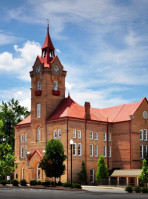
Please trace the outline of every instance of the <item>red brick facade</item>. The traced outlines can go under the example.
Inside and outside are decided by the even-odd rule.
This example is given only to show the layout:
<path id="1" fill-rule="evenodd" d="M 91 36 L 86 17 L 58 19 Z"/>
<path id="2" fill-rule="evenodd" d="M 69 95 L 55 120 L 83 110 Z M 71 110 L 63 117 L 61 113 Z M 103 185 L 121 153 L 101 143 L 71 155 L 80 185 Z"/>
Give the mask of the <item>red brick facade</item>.
<path id="1" fill-rule="evenodd" d="M 73 180 L 77 182 L 78 180 L 78 173 L 81 169 L 81 164 L 83 160 L 85 161 L 88 179 L 88 183 L 93 183 L 93 180 L 90 176 L 90 170 L 94 170 L 94 182 L 97 169 L 97 163 L 99 155 L 104 155 L 109 169 L 137 169 L 141 168 L 143 158 L 144 158 L 148 143 L 147 138 L 148 121 L 147 116 L 143 117 L 143 113 L 144 111 L 148 112 L 148 103 L 146 98 L 143 98 L 140 102 L 114 107 L 103 109 L 93 109 L 87 101 L 84 106 L 85 107 L 80 106 L 69 97 L 65 99 L 65 82 L 66 72 L 64 69 L 57 56 L 54 55 L 54 48 L 51 41 L 48 28 L 47 30 L 47 35 L 42 50 L 42 56 L 37 58 L 34 64 L 33 69 L 30 73 L 31 81 L 31 115 L 15 127 L 15 147 L 16 163 L 18 167 L 15 172 L 15 178 L 20 179 L 25 178 L 28 182 L 32 179 L 35 179 L 45 181 L 46 177 L 44 173 L 38 166 L 43 156 L 46 144 L 52 138 L 59 139 L 63 144 L 67 158 L 65 162 L 66 168 L 65 174 L 61 178 L 62 182 L 70 181 L 70 161 L 70 138 L 74 141 L 76 150 L 73 156 Z M 140 138 L 140 130 L 144 130 L 141 133 L 141 141 Z"/>

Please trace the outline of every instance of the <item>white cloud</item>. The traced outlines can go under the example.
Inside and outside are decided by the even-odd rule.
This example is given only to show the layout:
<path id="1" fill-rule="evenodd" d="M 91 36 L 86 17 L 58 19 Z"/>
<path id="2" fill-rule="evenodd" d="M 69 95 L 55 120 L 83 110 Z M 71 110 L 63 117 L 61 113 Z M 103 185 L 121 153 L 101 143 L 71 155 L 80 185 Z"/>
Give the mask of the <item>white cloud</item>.
<path id="1" fill-rule="evenodd" d="M 38 54 L 39 56 L 41 52 L 41 48 L 39 43 L 32 41 L 28 41 L 22 46 L 24 47 L 20 47 L 16 45 L 14 45 L 14 49 L 16 52 L 16 56 L 14 57 L 12 53 L 6 52 L 1 53 L 0 56 L 0 71 L 2 72 L 6 71 L 7 72 L 11 72 L 15 77 L 23 80 L 30 81 L 29 72 L 30 71 L 32 70 L 32 66 Z"/>
<path id="2" fill-rule="evenodd" d="M 0 31 L 0 45 L 4 45 L 16 42 L 21 40 L 21 38 L 18 38 L 10 33 L 7 33 L 1 30 Z"/>
<path id="3" fill-rule="evenodd" d="M 59 50 L 57 47 L 56 52 L 60 54 L 61 53 L 60 48 Z"/>

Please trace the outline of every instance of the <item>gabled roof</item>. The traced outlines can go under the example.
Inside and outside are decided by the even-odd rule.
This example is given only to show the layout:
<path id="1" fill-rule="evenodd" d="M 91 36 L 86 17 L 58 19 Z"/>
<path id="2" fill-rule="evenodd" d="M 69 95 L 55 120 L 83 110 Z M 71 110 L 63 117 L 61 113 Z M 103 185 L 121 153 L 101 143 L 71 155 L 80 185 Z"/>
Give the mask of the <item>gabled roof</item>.
<path id="1" fill-rule="evenodd" d="M 40 151 L 40 149 L 39 151 L 38 149 L 34 151 L 30 156 L 29 160 L 31 160 L 31 159 L 35 154 L 36 152 L 38 154 L 41 159 L 43 156 L 43 155 Z"/>

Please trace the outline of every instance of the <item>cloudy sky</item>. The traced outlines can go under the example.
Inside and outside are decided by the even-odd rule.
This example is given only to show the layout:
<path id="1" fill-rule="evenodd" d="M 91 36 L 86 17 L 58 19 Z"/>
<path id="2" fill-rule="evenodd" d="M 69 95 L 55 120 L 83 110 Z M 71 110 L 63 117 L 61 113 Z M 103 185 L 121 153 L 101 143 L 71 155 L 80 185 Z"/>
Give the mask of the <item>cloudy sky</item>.
<path id="1" fill-rule="evenodd" d="M 96 107 L 101 108 L 139 101 L 143 97 L 148 97 L 148 0 L 55 0 L 6 0 L 0 2 L 0 83 L 0 101 L 9 101 L 12 97 L 19 100 L 21 104 L 30 108 L 30 80 L 29 71 L 32 69 L 36 56 L 41 54 L 41 47 L 46 36 L 47 18 L 49 19 L 50 33 L 57 54 L 62 63 L 67 71 L 66 86 L 66 96 L 69 91 L 71 96 L 79 104 L 84 105 L 84 101 L 90 101 L 92 107 Z"/>

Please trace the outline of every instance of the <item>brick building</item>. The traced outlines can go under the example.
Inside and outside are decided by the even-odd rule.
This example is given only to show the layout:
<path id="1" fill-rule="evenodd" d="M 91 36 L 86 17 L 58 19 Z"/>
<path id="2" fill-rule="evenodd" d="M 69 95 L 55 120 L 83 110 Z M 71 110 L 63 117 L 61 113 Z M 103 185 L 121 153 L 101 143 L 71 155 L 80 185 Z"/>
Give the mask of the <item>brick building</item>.
<path id="1" fill-rule="evenodd" d="M 19 180 L 24 178 L 28 181 L 34 179 L 43 181 L 47 179 L 44 173 L 38 166 L 42 158 L 48 140 L 52 138 L 58 139 L 63 143 L 67 160 L 65 161 L 66 169 L 65 173 L 60 180 L 64 181 L 70 181 L 70 145 L 69 143 L 72 138 L 74 142 L 73 151 L 73 180 L 77 182 L 78 178 L 77 172 L 80 172 L 82 160 L 85 160 L 88 179 L 88 183 L 94 183 L 97 169 L 97 163 L 99 155 L 104 155 L 107 164 L 109 169 L 140 169 L 142 164 L 142 159 L 146 156 L 148 143 L 147 139 L 148 119 L 148 103 L 146 98 L 144 98 L 139 102 L 101 109 L 96 108 L 92 108 L 89 102 L 85 102 L 84 106 L 80 106 L 79 104 L 72 100 L 70 96 L 65 97 L 65 80 L 67 71 L 64 70 L 64 68 L 55 52 L 49 33 L 49 27 L 47 27 L 47 34 L 42 49 L 41 57 L 37 56 L 31 72 L 30 71 L 31 83 L 31 114 L 26 118 L 15 126 L 15 147 L 16 163 L 18 167 L 15 172 L 15 178 Z"/>

